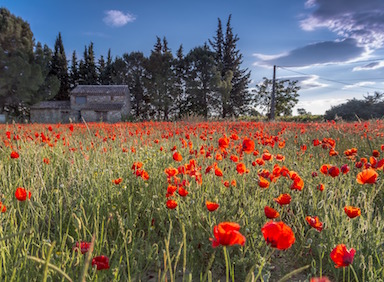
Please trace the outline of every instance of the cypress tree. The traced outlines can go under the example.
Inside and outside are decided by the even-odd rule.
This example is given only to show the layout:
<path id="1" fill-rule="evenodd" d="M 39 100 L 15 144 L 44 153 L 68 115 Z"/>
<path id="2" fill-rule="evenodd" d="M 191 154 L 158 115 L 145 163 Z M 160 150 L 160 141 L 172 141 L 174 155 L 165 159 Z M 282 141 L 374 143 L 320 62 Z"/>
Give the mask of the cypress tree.
<path id="1" fill-rule="evenodd" d="M 215 52 L 216 63 L 220 76 L 218 85 L 221 85 L 218 90 L 222 97 L 222 117 L 225 118 L 232 115 L 237 116 L 248 111 L 251 101 L 251 95 L 247 88 L 250 81 L 250 71 L 247 69 L 241 69 L 242 59 L 242 55 L 237 48 L 237 42 L 239 39 L 237 35 L 234 35 L 231 25 L 231 15 L 229 15 L 226 27 L 225 39 L 222 35 L 221 21 L 219 20 L 218 28 L 213 42 L 210 41 L 211 45 Z M 230 77 L 230 85 L 227 85 Z"/>
<path id="2" fill-rule="evenodd" d="M 50 75 L 56 75 L 60 82 L 60 87 L 58 92 L 54 99 L 59 100 L 69 100 L 69 90 L 70 88 L 68 70 L 66 56 L 62 39 L 60 31 L 56 39 L 54 47 L 54 51 L 52 59 Z"/>
<path id="3" fill-rule="evenodd" d="M 72 89 L 78 85 L 79 81 L 79 71 L 78 67 L 76 51 L 73 51 L 72 56 L 70 72 L 69 78 L 70 84 L 70 88 Z"/>

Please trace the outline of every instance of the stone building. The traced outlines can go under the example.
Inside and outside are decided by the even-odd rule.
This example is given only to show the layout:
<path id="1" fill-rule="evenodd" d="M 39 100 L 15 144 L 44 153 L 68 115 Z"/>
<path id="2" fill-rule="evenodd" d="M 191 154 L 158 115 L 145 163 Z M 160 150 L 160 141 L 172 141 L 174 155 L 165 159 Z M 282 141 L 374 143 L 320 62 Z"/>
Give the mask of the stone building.
<path id="1" fill-rule="evenodd" d="M 130 112 L 130 98 L 128 86 L 124 85 L 77 85 L 70 93 L 70 101 L 44 101 L 31 106 L 30 117 L 31 115 L 31 122 L 54 123 L 61 122 L 65 123 L 70 121 L 75 122 L 79 122 L 84 119 L 87 122 L 96 122 L 100 121 L 107 122 L 117 122 L 128 116 Z"/>

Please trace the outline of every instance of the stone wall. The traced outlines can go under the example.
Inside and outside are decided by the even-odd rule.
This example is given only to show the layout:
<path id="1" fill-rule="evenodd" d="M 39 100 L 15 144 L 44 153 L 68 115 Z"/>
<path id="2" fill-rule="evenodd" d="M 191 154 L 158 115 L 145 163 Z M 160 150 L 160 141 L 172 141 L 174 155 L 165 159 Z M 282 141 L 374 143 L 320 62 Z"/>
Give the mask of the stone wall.
<path id="1" fill-rule="evenodd" d="M 70 111 L 66 110 L 50 109 L 31 109 L 30 114 L 30 119 L 32 123 L 68 123 L 70 120 L 71 115 Z"/>

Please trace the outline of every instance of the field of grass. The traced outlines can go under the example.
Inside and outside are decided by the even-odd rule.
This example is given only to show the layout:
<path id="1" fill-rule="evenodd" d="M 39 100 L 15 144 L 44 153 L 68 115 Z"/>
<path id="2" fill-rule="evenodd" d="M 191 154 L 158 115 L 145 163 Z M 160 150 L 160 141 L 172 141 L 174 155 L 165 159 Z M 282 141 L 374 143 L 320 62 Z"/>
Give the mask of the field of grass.
<path id="1" fill-rule="evenodd" d="M 0 281 L 219 281 L 380 281 L 384 281 L 384 183 L 383 179 L 384 155 L 384 122 L 380 120 L 360 123 L 325 123 L 207 122 L 87 124 L 0 125 Z M 289 203 L 279 203 L 278 196 L 288 194 L 291 198 Z M 354 217 L 344 209 L 349 206 L 359 208 Z M 264 211 L 267 206 L 277 211 L 276 218 L 270 213 Z M 343 243 L 350 252 L 340 252 Z"/>

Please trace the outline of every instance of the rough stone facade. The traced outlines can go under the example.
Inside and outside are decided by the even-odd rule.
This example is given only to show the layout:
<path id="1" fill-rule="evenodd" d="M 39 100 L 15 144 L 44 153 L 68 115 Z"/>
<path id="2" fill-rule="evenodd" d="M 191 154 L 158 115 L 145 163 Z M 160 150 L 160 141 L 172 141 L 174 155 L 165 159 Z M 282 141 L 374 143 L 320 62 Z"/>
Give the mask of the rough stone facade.
<path id="1" fill-rule="evenodd" d="M 106 122 L 118 122 L 129 115 L 130 111 L 130 98 L 128 86 L 124 85 L 79 85 L 70 92 L 70 101 L 49 101 L 41 102 L 31 107 L 31 122 L 45 123 L 72 122 L 81 122 L 83 119 L 87 122 L 97 122 L 101 121 Z"/>

